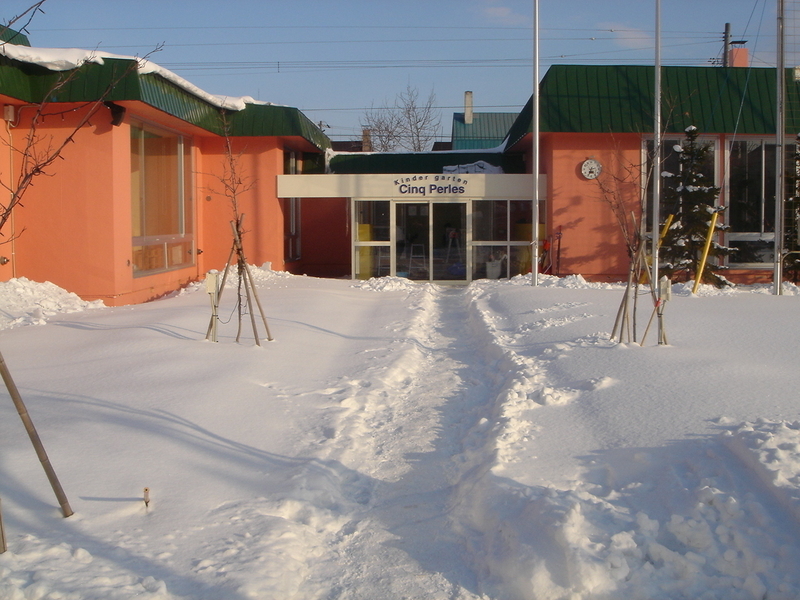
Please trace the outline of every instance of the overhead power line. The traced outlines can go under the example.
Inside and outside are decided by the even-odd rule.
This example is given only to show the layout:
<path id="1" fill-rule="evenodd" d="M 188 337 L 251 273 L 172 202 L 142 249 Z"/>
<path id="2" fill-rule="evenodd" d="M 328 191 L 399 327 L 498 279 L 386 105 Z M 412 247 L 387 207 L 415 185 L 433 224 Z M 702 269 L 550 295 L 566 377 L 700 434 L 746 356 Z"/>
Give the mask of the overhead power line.
<path id="1" fill-rule="evenodd" d="M 85 31 L 93 32 L 102 31 L 164 31 L 187 30 L 195 31 L 248 30 L 361 30 L 435 30 L 439 31 L 446 30 L 464 31 L 468 30 L 509 31 L 531 31 L 531 26 L 451 26 L 429 25 L 399 25 L 395 26 L 377 25 L 258 25 L 236 26 L 206 25 L 208 26 L 188 26 L 160 27 L 156 26 L 138 27 L 60 28 L 36 28 L 42 32 Z M 541 28 L 540 32 L 611 32 L 628 33 L 644 32 L 652 33 L 647 30 L 619 28 Z M 682 36 L 711 35 L 719 35 L 718 31 L 689 31 L 682 29 L 673 31 L 662 30 L 662 34 L 678 34 Z"/>
<path id="2" fill-rule="evenodd" d="M 361 39 L 335 40 L 295 40 L 243 42 L 213 42 L 171 43 L 165 44 L 165 48 L 218 47 L 265 46 L 303 45 L 324 45 L 341 44 L 345 45 L 401 43 L 419 44 L 424 43 L 465 43 L 474 44 L 482 42 L 522 42 L 526 43 L 530 42 L 530 37 L 517 37 L 513 38 L 503 37 L 501 38 L 426 38 L 404 39 Z M 551 38 L 544 41 L 583 42 L 619 42 L 621 38 L 614 36 L 592 37 Z M 123 50 L 140 47 L 147 44 L 107 45 L 101 44 L 101 48 Z M 639 41 L 647 42 L 652 41 L 652 37 L 645 35 L 627 36 L 621 39 L 628 43 Z M 705 39 L 709 42 L 718 40 L 720 35 L 714 36 L 710 35 Z M 661 39 L 687 39 L 687 36 L 676 36 L 672 38 L 665 38 Z M 691 43 L 707 43 L 703 41 Z"/>
<path id="3" fill-rule="evenodd" d="M 231 75 L 258 72 L 276 73 L 378 69 L 415 68 L 421 69 L 430 68 L 529 68 L 532 64 L 532 57 L 520 58 L 482 59 L 412 59 L 380 60 L 286 61 L 227 61 L 205 62 L 159 62 L 160 65 L 174 71 L 213 74 L 224 71 Z M 608 56 L 641 51 L 641 49 L 616 49 L 612 50 L 543 56 L 542 61 L 549 62 L 579 59 L 586 63 L 598 63 L 608 61 Z M 708 58 L 705 54 L 697 57 L 680 59 L 680 64 L 704 64 Z M 620 58 L 616 55 L 614 60 L 621 63 L 640 62 L 641 58 Z M 706 45 L 717 43 L 717 41 L 682 44 L 679 46 Z"/>

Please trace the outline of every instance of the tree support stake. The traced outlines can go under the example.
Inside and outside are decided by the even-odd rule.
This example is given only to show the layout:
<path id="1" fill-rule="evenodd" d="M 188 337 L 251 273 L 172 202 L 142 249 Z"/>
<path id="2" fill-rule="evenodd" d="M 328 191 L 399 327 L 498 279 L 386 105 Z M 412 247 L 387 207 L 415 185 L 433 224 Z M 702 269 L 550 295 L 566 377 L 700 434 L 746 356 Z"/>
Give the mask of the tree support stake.
<path id="1" fill-rule="evenodd" d="M 46 452 L 14 381 L 3 357 L 0 352 L 0 373 L 28 434 L 62 510 L 64 518 L 71 516 L 73 512 L 48 457 Z"/>

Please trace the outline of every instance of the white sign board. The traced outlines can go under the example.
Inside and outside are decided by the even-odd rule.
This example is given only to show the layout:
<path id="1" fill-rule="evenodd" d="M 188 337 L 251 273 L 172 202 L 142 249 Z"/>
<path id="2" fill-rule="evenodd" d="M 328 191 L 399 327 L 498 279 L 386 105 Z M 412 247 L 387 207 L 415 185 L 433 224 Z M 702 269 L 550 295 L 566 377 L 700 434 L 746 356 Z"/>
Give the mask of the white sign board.
<path id="1" fill-rule="evenodd" d="M 278 198 L 351 198 L 404 200 L 409 199 L 444 199 L 451 200 L 460 199 L 531 200 L 533 177 L 529 174 L 351 174 L 334 175 L 278 175 Z M 540 199 L 545 197 L 546 177 L 540 175 Z"/>

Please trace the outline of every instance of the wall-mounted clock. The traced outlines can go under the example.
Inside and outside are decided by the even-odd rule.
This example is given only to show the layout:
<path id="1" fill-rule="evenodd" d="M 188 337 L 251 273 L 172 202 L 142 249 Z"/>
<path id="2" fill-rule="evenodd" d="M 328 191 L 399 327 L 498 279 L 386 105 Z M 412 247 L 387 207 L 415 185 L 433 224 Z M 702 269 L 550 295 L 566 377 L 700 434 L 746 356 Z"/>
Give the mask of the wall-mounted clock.
<path id="1" fill-rule="evenodd" d="M 581 174 L 587 179 L 596 179 L 600 174 L 602 170 L 602 166 L 600 162 L 594 159 L 587 159 L 582 163 L 581 168 Z"/>

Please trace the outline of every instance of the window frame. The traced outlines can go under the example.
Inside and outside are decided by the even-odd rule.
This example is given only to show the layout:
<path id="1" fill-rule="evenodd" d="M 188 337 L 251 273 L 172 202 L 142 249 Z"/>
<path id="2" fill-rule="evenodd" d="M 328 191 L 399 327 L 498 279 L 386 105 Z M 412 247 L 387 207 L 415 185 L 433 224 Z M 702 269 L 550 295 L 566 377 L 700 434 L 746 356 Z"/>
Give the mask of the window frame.
<path id="1" fill-rule="evenodd" d="M 132 244 L 131 267 L 134 278 L 149 276 L 165 272 L 189 268 L 196 265 L 196 218 L 194 184 L 194 146 L 192 138 L 180 132 L 140 119 L 135 119 L 130 122 L 131 208 L 131 222 Z M 177 186 L 171 201 L 177 204 L 176 231 L 148 235 L 146 230 L 147 186 L 147 165 L 145 153 L 145 132 L 160 138 L 175 138 L 176 149 L 173 155 L 176 161 L 175 172 Z M 134 153 L 134 143 L 137 138 L 139 143 L 139 151 Z M 139 163 L 134 170 L 134 161 L 138 156 Z M 138 183 L 133 179 L 138 176 Z M 137 231 L 144 234 L 135 235 Z"/>
<path id="2" fill-rule="evenodd" d="M 777 139 L 773 136 L 738 136 L 727 141 L 726 148 L 726 167 L 725 204 L 727 211 L 732 213 L 732 188 L 731 184 L 733 147 L 734 143 L 747 143 L 758 142 L 760 146 L 760 167 L 761 171 L 759 186 L 760 203 L 759 210 L 759 231 L 738 231 L 728 230 L 725 234 L 725 243 L 729 246 L 734 242 L 753 243 L 762 242 L 768 253 L 772 249 L 772 255 L 766 260 L 758 262 L 735 261 L 735 254 L 728 258 L 727 263 L 731 268 L 764 269 L 774 269 L 774 245 L 775 241 L 774 220 L 774 206 L 777 181 L 772 179 L 769 185 L 768 180 L 776 175 L 773 169 L 767 169 L 767 147 L 771 146 L 777 151 Z M 773 193 L 771 210 L 767 210 L 769 202 L 765 196 L 770 185 Z M 787 152 L 786 156 L 787 164 L 794 149 L 792 144 L 786 143 Z M 728 216 L 727 222 L 733 227 L 732 216 Z M 766 224 L 772 220 L 772 232 Z"/>

